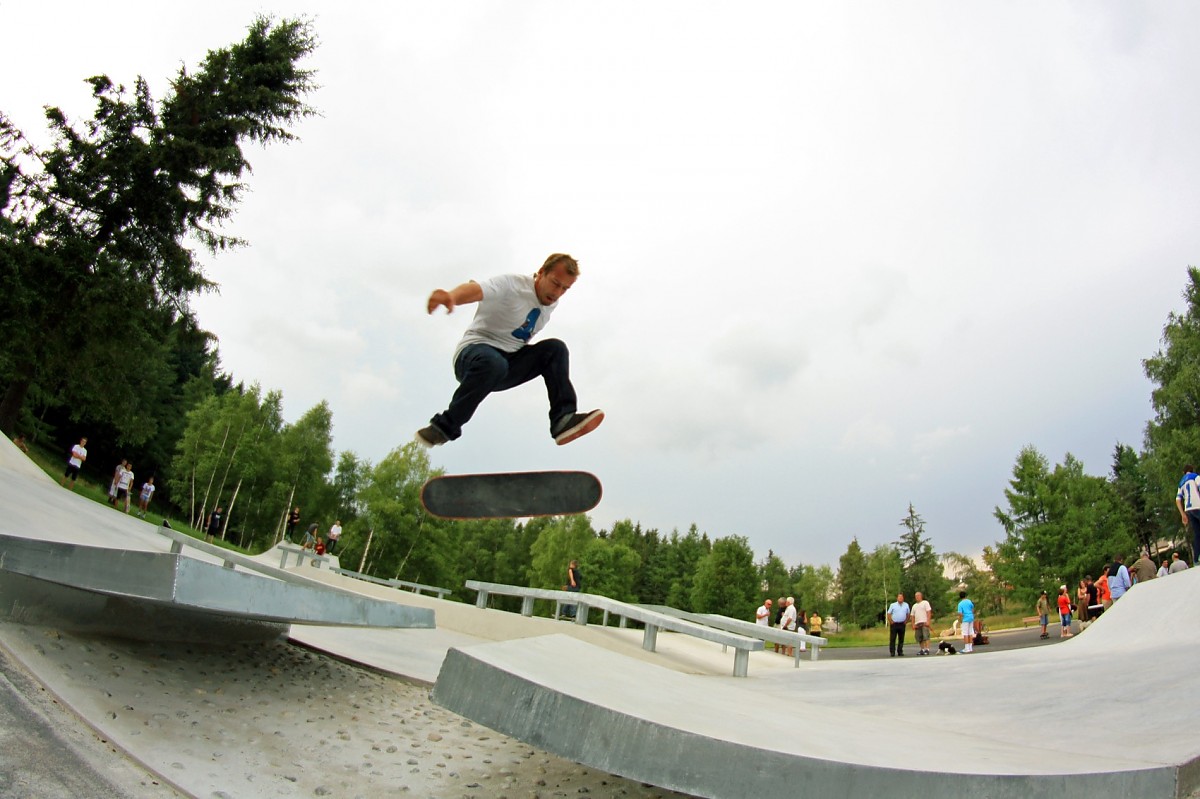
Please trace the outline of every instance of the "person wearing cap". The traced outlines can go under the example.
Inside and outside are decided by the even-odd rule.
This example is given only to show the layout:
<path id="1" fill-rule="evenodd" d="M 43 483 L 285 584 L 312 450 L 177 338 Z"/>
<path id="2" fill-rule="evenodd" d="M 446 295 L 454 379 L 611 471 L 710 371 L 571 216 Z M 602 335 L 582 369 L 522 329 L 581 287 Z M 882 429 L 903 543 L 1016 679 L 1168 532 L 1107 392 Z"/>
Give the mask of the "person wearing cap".
<path id="1" fill-rule="evenodd" d="M 1046 639 L 1049 637 L 1048 633 L 1049 607 L 1048 592 L 1043 590 L 1040 595 L 1036 607 L 1041 629 L 1040 639 Z"/>
<path id="2" fill-rule="evenodd" d="M 1072 619 L 1070 598 L 1066 584 L 1060 586 L 1057 601 L 1061 624 L 1060 637 L 1064 638 L 1068 637 L 1072 637 L 1071 627 Z"/>

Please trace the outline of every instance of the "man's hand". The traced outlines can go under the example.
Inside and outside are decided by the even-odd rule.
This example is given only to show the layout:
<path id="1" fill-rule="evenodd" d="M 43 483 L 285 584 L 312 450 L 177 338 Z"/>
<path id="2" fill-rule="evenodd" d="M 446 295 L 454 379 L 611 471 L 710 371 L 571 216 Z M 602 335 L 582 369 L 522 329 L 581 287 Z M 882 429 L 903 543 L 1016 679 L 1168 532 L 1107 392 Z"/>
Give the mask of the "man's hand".
<path id="1" fill-rule="evenodd" d="M 443 306 L 447 309 L 447 313 L 452 313 L 456 306 L 463 304 L 477 303 L 483 299 L 483 292 L 479 284 L 472 280 L 457 287 L 450 291 L 439 289 L 435 290 L 430 296 L 427 303 L 427 310 L 431 315 L 437 307 Z"/>
<path id="2" fill-rule="evenodd" d="M 437 307 L 442 306 L 446 307 L 448 313 L 452 313 L 456 304 L 453 297 L 450 292 L 440 289 L 432 291 L 427 303 L 427 313 L 432 314 Z"/>

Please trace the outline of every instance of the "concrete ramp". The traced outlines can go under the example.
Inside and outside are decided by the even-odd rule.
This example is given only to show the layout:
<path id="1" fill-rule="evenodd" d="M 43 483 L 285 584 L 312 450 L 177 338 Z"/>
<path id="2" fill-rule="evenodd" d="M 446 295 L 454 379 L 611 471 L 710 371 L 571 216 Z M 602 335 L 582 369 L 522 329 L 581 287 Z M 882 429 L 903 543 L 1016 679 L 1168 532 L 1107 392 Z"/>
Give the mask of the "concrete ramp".
<path id="1" fill-rule="evenodd" d="M 1200 734 L 1194 729 L 1200 706 L 1193 684 L 1200 647 L 1200 569 L 1137 586 L 1086 632 L 1059 646 L 958 656 L 808 663 L 798 669 L 742 679 L 687 674 L 629 659 L 561 635 L 452 649 L 446 658 L 432 696 L 438 703 L 486 726 L 589 766 L 698 796 L 735 798 L 756 795 L 843 797 L 1071 797 L 1118 796 L 1183 799 L 1200 789 Z M 1095 734 L 1081 735 L 1084 722 Z"/>
<path id="2" fill-rule="evenodd" d="M 0 568 L 0 618 L 146 639 L 193 640 L 272 637 L 284 633 L 291 624 L 375 628 L 434 628 L 433 609 L 367 596 L 307 579 L 303 570 L 272 567 L 269 559 L 252 558 L 149 523 L 80 497 L 56 484 L 9 441 L 0 437 Z"/>

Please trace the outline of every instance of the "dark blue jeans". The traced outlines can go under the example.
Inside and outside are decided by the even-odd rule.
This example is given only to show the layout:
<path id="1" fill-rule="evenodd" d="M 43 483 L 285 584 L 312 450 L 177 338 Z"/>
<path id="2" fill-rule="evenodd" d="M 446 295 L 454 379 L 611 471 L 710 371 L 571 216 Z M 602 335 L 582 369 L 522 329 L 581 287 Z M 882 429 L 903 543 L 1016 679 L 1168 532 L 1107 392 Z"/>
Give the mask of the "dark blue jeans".
<path id="1" fill-rule="evenodd" d="M 447 410 L 434 416 L 430 421 L 452 440 L 461 437 L 463 426 L 471 419 L 480 403 L 491 393 L 513 388 L 541 376 L 547 388 L 550 407 L 549 416 L 551 425 L 564 416 L 576 412 L 577 398 L 569 377 L 569 353 L 565 343 L 556 339 L 546 339 L 535 344 L 527 345 L 512 353 L 506 353 L 490 345 L 478 343 L 465 347 L 455 361 L 455 375 L 459 383 Z"/>

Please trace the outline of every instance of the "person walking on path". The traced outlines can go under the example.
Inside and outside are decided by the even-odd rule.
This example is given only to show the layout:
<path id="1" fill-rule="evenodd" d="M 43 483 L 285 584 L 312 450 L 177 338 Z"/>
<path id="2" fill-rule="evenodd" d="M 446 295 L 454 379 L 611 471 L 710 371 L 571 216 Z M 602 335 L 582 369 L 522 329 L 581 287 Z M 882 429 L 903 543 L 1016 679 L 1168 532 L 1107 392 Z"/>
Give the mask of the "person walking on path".
<path id="1" fill-rule="evenodd" d="M 87 451 L 86 446 L 88 440 L 85 436 L 75 445 L 71 449 L 68 462 L 61 484 L 65 488 L 68 478 L 71 484 L 70 489 L 74 489 L 75 483 L 83 464 L 86 460 L 87 456 Z"/>
<path id="2" fill-rule="evenodd" d="M 566 444 L 594 430 L 603 421 L 604 413 L 598 409 L 579 414 L 575 390 L 570 379 L 569 352 L 562 340 L 550 339 L 530 343 L 547 323 L 562 296 L 573 286 L 579 275 L 578 262 L 568 254 L 557 253 L 549 256 L 535 275 L 503 275 L 480 282 L 469 281 L 449 291 L 437 288 L 426 301 L 429 314 L 444 306 L 450 314 L 460 305 L 479 303 L 476 312 L 454 354 L 454 374 L 459 383 L 446 410 L 431 417 L 429 425 L 417 431 L 416 440 L 426 447 L 438 446 L 460 438 L 463 426 L 470 420 L 483 400 L 492 393 L 507 390 L 542 377 L 548 392 L 550 433 L 558 445 Z"/>
<path id="3" fill-rule="evenodd" d="M 1048 630 L 1049 610 L 1050 606 L 1048 598 L 1048 592 L 1043 590 L 1037 601 L 1036 609 L 1039 619 L 1041 630 L 1040 639 L 1049 639 Z"/>
<path id="4" fill-rule="evenodd" d="M 959 592 L 959 601 L 956 612 L 960 621 L 961 631 L 964 643 L 963 653 L 969 653 L 973 651 L 973 644 L 975 636 L 974 624 L 975 618 L 975 607 L 973 601 L 968 598 L 967 591 L 963 590 Z"/>
<path id="5" fill-rule="evenodd" d="M 889 652 L 892 657 L 903 656 L 904 640 L 910 613 L 910 606 L 905 602 L 903 593 L 899 593 L 895 601 L 887 608 L 887 616 L 890 623 L 889 636 Z"/>
<path id="6" fill-rule="evenodd" d="M 930 651 L 929 643 L 933 616 L 930 603 L 923 598 L 923 594 L 918 590 L 915 594 L 912 609 L 912 621 L 914 636 L 919 648 L 918 655 L 928 655 Z"/>
<path id="7" fill-rule="evenodd" d="M 139 497 L 139 517 L 145 519 L 149 504 L 156 489 L 154 482 L 154 476 L 150 476 L 143 485 Z"/>

